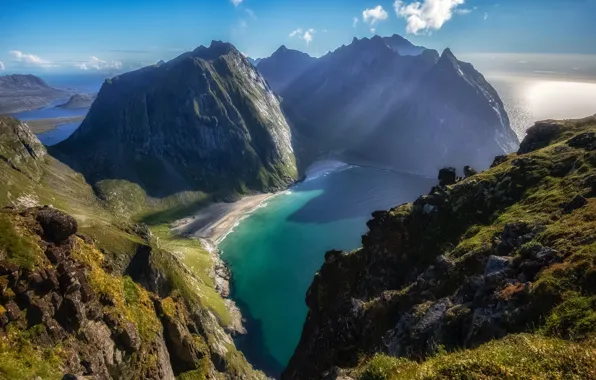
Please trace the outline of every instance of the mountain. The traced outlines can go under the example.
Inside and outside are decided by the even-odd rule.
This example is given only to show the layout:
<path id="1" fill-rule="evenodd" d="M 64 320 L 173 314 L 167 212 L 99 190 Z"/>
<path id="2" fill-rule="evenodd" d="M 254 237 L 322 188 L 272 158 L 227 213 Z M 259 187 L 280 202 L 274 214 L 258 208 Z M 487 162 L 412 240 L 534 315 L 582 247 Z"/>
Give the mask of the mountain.
<path id="1" fill-rule="evenodd" d="M 61 108 L 70 109 L 85 108 L 89 108 L 95 99 L 97 95 L 87 94 L 75 94 L 71 96 L 67 102 L 56 106 L 56 107 Z"/>
<path id="2" fill-rule="evenodd" d="M 105 200 L 99 199 L 81 175 L 51 156 L 26 125 L 10 117 L 0 117 L 0 336 L 0 377 L 14 379 L 49 379 L 72 378 L 173 380 L 181 378 L 264 379 L 264 374 L 254 370 L 235 346 L 231 334 L 243 333 L 239 314 L 233 302 L 224 298 L 227 279 L 218 275 L 226 270 L 217 254 L 208 243 L 172 234 L 166 225 L 147 226 L 112 213 Z"/>
<path id="3" fill-rule="evenodd" d="M 150 66 L 109 79 L 103 85 L 87 116 L 77 131 L 68 139 L 55 147 L 54 152 L 70 165 L 83 173 L 94 186 L 105 180 L 117 180 L 138 185 L 151 197 L 164 197 L 184 192 L 235 194 L 284 188 L 298 178 L 292 143 L 292 133 L 280 108 L 279 102 L 263 78 L 244 56 L 230 44 L 213 41 L 209 48 L 202 46 L 163 64 Z"/>
<path id="4" fill-rule="evenodd" d="M 295 50 L 289 49 L 282 45 L 280 48 L 269 57 L 261 60 L 258 65 L 258 69 L 267 80 L 272 89 L 278 93 L 282 93 L 288 85 L 294 81 L 298 77 L 317 60 L 305 53 Z"/>
<path id="5" fill-rule="evenodd" d="M 414 56 L 421 54 L 426 49 L 425 47 L 413 45 L 411 42 L 397 34 L 395 34 L 389 37 L 383 37 L 383 39 L 388 46 L 394 51 L 400 55 L 405 56 L 407 55 Z"/>
<path id="6" fill-rule="evenodd" d="M 595 116 L 581 120 L 543 121 L 530 128 L 518 152 L 495 158 L 492 168 L 477 174 L 468 171 L 468 178 L 457 180 L 452 169 L 440 171 L 442 183 L 412 203 L 373 213 L 361 247 L 352 252 L 330 251 L 305 296 L 309 310 L 300 342 L 282 379 L 385 379 L 568 378 L 590 378 L 595 363 L 596 311 L 596 253 L 594 236 L 596 208 L 596 120 Z"/>
<path id="7" fill-rule="evenodd" d="M 25 75 L 17 74 L 0 76 L 0 114 L 14 113 L 30 109 L 42 107 L 59 98 L 67 95 L 66 91 L 54 88 L 50 86 L 42 79 L 36 76 L 29 74 Z"/>
<path id="8" fill-rule="evenodd" d="M 247 58 L 252 65 L 256 67 L 257 67 L 260 62 L 263 59 L 259 58 L 256 58 L 256 59 L 249 57 L 247 57 Z"/>
<path id="9" fill-rule="evenodd" d="M 312 62 L 292 81 L 278 90 L 283 100 L 282 107 L 295 128 L 297 139 L 303 142 L 305 161 L 330 152 L 343 152 L 344 159 L 357 161 L 363 159 L 403 170 L 431 174 L 445 164 L 460 167 L 471 165 L 481 168 L 488 167 L 494 156 L 514 150 L 519 142 L 510 127 L 508 117 L 499 96 L 489 83 L 469 64 L 457 60 L 448 48 L 441 56 L 434 50 L 423 50 L 419 55 L 403 55 L 398 52 L 401 47 L 411 54 L 413 49 L 420 49 L 398 36 L 384 38 L 376 36 L 372 38 L 358 39 Z M 263 68 L 263 61 L 258 68 L 271 83 L 276 83 L 277 77 Z"/>

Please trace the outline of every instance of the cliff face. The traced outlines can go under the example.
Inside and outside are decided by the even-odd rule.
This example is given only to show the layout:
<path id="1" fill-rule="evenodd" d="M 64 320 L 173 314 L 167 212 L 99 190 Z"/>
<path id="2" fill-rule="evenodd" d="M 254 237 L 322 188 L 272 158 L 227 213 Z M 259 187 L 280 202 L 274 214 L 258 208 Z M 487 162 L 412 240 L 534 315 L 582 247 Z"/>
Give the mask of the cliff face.
<path id="1" fill-rule="evenodd" d="M 0 229 L 0 378 L 21 379 L 58 379 L 67 374 L 94 379 L 173 379 L 177 377 L 220 379 L 260 379 L 264 375 L 254 370 L 234 345 L 231 335 L 244 332 L 237 311 L 231 300 L 224 299 L 226 290 L 216 272 L 225 272 L 225 268 L 201 242 L 171 234 L 167 226 L 145 226 L 111 213 L 81 176 L 49 155 L 27 126 L 11 118 L 0 118 L 0 208 Z"/>
<path id="2" fill-rule="evenodd" d="M 442 173 L 443 184 L 411 204 L 405 204 L 388 211 L 377 211 L 367 225 L 370 230 L 362 239 L 362 248 L 350 253 L 334 251 L 328 253 L 306 296 L 309 312 L 299 345 L 284 375 L 284 379 L 353 378 L 370 379 L 433 378 L 459 378 L 464 375 L 500 378 L 506 374 L 524 376 L 594 377 L 589 370 L 594 364 L 588 352 L 594 352 L 596 276 L 594 240 L 596 203 L 596 119 L 563 122 L 549 121 L 538 123 L 530 129 L 518 153 L 498 157 L 490 169 L 455 183 Z M 526 331 L 533 335 L 512 337 L 457 354 L 449 351 L 473 348 L 493 340 Z M 557 356 L 561 347 L 568 347 L 577 357 Z M 553 364 L 547 367 L 538 364 L 524 365 L 524 361 Z M 521 347 L 525 347 L 536 354 L 532 359 Z"/>
<path id="3" fill-rule="evenodd" d="M 81 127 L 67 140 L 54 149 L 66 162 L 82 171 L 92 184 L 107 179 L 122 179 L 139 185 L 151 196 L 163 197 L 184 191 L 231 192 L 264 191 L 283 187 L 295 180 L 297 175 L 292 143 L 292 133 L 280 109 L 278 100 L 260 75 L 247 59 L 230 44 L 213 42 L 210 47 L 200 47 L 169 62 L 148 67 L 116 77 L 105 82 Z"/>
<path id="4" fill-rule="evenodd" d="M 283 108 L 294 127 L 305 151 L 305 160 L 331 151 L 344 152 L 349 156 L 361 157 L 403 170 L 432 174 L 445 165 L 460 167 L 469 165 L 486 169 L 495 155 L 512 152 L 517 147 L 518 141 L 509 124 L 509 120 L 497 93 L 487 81 L 469 64 L 458 61 L 448 49 L 441 56 L 435 51 L 415 46 L 399 36 L 383 38 L 376 36 L 354 41 L 316 60 L 291 82 L 280 89 Z M 262 70 L 268 81 L 271 75 Z"/>

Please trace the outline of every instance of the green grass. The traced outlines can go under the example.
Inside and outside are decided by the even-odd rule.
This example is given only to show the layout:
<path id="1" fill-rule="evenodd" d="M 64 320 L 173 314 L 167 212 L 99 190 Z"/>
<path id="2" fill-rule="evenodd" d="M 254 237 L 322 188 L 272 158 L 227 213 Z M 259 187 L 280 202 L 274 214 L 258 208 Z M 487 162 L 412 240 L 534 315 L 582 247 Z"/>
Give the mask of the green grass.
<path id="1" fill-rule="evenodd" d="M 591 344 L 579 344 L 559 339 L 527 334 L 509 336 L 501 340 L 492 341 L 472 350 L 465 350 L 439 354 L 420 363 L 401 358 L 395 358 L 380 354 L 375 356 L 362 367 L 354 372 L 359 380 L 404 380 L 409 379 L 440 380 L 507 379 L 596 379 L 596 348 Z"/>
<path id="2" fill-rule="evenodd" d="M 50 348 L 41 348 L 31 344 L 31 339 L 35 337 L 44 327 L 40 325 L 35 326 L 28 330 L 19 330 L 15 325 L 9 325 L 6 330 L 5 334 L 0 335 L 0 379 L 11 380 L 30 380 L 39 377 L 45 380 L 61 379 L 63 375 L 61 369 L 63 359 L 61 356 L 61 348 L 58 346 Z"/>
<path id="3" fill-rule="evenodd" d="M 17 229 L 15 225 L 15 218 L 6 213 L 0 212 L 0 251 L 5 253 L 9 261 L 21 267 L 29 269 L 33 268 L 40 260 L 41 251 L 29 233 L 23 228 Z"/>
<path id="4" fill-rule="evenodd" d="M 211 273 L 214 265 L 210 255 L 201 245 L 200 241 L 182 237 L 172 233 L 168 225 L 151 226 L 154 239 L 161 252 L 155 256 L 157 266 L 164 271 L 176 289 L 180 291 L 181 295 L 189 301 L 196 302 L 214 312 L 223 326 L 228 326 L 232 320 L 222 297 L 215 289 Z M 177 261 L 170 258 L 173 254 L 185 267 L 189 273 L 181 269 Z"/>

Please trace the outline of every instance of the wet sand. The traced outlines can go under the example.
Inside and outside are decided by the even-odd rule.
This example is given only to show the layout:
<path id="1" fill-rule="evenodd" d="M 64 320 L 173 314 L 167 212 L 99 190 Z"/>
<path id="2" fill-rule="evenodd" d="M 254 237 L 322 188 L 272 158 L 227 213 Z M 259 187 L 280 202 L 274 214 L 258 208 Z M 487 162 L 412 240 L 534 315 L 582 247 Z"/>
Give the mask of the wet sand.
<path id="1" fill-rule="evenodd" d="M 186 235 L 190 235 L 199 238 L 209 239 L 217 243 L 226 236 L 239 221 L 257 208 L 268 199 L 276 194 L 268 193 L 243 197 L 241 200 L 231 203 L 218 203 L 212 204 L 200 210 L 195 215 L 178 220 L 172 224 L 172 228 L 175 232 Z"/>

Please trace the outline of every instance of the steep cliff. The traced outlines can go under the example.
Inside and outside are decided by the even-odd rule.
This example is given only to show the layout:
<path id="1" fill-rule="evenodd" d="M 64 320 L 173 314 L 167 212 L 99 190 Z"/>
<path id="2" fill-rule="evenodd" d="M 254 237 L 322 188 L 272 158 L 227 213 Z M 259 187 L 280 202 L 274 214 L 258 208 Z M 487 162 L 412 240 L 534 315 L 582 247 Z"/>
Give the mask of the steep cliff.
<path id="1" fill-rule="evenodd" d="M 459 378 L 594 378 L 596 322 L 596 250 L 594 234 L 596 225 L 596 117 L 573 121 L 544 121 L 529 129 L 518 153 L 497 157 L 489 170 L 478 174 L 468 169 L 468 178 L 456 182 L 452 169 L 441 173 L 442 184 L 412 203 L 402 205 L 388 211 L 376 211 L 368 224 L 369 232 L 362 237 L 362 248 L 350 253 L 332 250 L 328 253 L 306 296 L 309 312 L 299 345 L 284 375 L 284 379 L 400 379 L 415 378 L 436 379 Z"/>
<path id="2" fill-rule="evenodd" d="M 508 153 L 516 149 L 518 141 L 509 124 L 509 120 L 499 96 L 489 83 L 469 64 L 457 60 L 450 50 L 446 49 L 440 57 L 436 51 L 414 46 L 406 40 L 396 35 L 391 37 L 379 37 L 355 39 L 348 46 L 343 46 L 311 63 L 299 76 L 279 90 L 283 99 L 282 106 L 296 130 L 305 160 L 333 151 L 343 153 L 350 158 L 364 158 L 385 166 L 427 174 L 435 173 L 441 166 L 450 165 L 460 167 L 467 164 L 480 168 L 487 168 L 495 155 Z M 261 69 L 263 62 L 258 66 L 269 81 L 271 75 Z"/>
<path id="3" fill-rule="evenodd" d="M 214 41 L 210 47 L 201 46 L 166 63 L 150 66 L 105 81 L 82 126 L 68 139 L 51 150 L 70 165 L 83 173 L 91 184 L 95 185 L 104 180 L 122 180 L 138 185 L 151 197 L 163 197 L 187 191 L 200 191 L 206 193 L 242 193 L 282 188 L 298 178 L 292 144 L 292 133 L 279 106 L 279 102 L 262 77 L 243 55 L 230 44 Z"/>
<path id="4" fill-rule="evenodd" d="M 199 241 L 172 234 L 167 225 L 146 226 L 112 213 L 109 204 L 98 198 L 82 176 L 49 155 L 27 126 L 11 118 L 0 116 L 0 208 L 0 229 L 0 378 L 15 379 L 59 379 L 67 373 L 94 379 L 171 379 L 175 377 L 218 379 L 257 379 L 265 377 L 259 372 L 254 371 L 234 345 L 231 335 L 243 332 L 237 309 L 226 297 L 225 281 L 219 275 L 225 268 L 210 249 Z"/>

